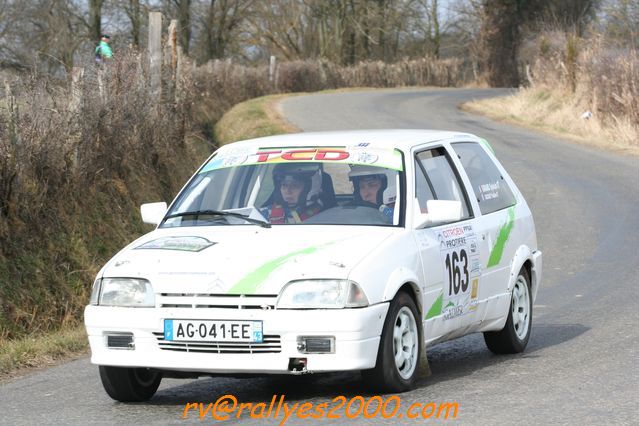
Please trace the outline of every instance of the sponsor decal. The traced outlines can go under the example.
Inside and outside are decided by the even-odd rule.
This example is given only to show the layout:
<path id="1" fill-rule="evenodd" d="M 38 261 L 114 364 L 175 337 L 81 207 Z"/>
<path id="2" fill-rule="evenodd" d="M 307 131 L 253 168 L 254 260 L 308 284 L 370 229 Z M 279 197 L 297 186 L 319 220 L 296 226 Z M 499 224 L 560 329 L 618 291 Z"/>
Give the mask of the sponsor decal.
<path id="1" fill-rule="evenodd" d="M 162 237 L 145 243 L 135 248 L 136 249 L 149 249 L 172 250 L 197 252 L 201 251 L 215 244 L 207 239 L 202 237 L 192 236 L 180 236 L 178 237 Z"/>
<path id="2" fill-rule="evenodd" d="M 466 225 L 457 225 L 438 231 L 438 239 L 440 243 L 440 253 L 444 266 L 444 286 L 441 304 L 441 312 L 445 320 L 462 316 L 476 308 L 481 271 L 477 237 L 471 224 Z"/>
<path id="3" fill-rule="evenodd" d="M 486 201 L 498 198 L 499 196 L 500 185 L 499 181 L 494 181 L 496 182 L 483 184 L 479 185 L 479 190 L 482 201 Z"/>
<path id="4" fill-rule="evenodd" d="M 294 162 L 327 162 L 352 164 L 373 165 L 399 171 L 403 170 L 401 153 L 397 150 L 374 148 L 361 144 L 353 147 L 279 147 L 258 149 L 252 152 L 233 150 L 224 150 L 214 157 L 201 169 L 200 173 L 205 173 L 213 170 L 236 166 Z"/>

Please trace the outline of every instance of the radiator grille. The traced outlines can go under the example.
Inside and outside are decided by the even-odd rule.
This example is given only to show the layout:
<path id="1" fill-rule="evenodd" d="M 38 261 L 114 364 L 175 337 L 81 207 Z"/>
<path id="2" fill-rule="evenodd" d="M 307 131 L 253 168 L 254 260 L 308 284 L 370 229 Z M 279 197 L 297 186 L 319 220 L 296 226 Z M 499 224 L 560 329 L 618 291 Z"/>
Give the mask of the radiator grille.
<path id="1" fill-rule="evenodd" d="M 165 350 L 185 352 L 216 353 L 221 354 L 238 354 L 281 353 L 281 335 L 264 335 L 263 342 L 259 343 L 241 342 L 201 342 L 165 341 L 163 332 L 154 332 L 158 345 L 161 350 Z"/>
<path id="2" fill-rule="evenodd" d="M 260 309 L 265 310 L 274 309 L 277 298 L 277 295 L 236 295 L 220 294 L 198 293 L 159 293 L 158 298 L 159 307 L 164 308 L 207 308 L 230 309 Z"/>

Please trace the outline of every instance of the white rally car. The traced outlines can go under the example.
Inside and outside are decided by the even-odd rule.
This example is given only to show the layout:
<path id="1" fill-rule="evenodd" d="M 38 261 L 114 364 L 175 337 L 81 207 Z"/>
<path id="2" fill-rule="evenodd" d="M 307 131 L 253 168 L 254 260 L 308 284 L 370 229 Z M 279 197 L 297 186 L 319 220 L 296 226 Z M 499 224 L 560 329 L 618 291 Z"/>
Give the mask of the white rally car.
<path id="1" fill-rule="evenodd" d="M 530 209 L 519 190 L 494 155 L 486 141 L 470 134 L 417 130 L 390 130 L 296 134 L 254 139 L 223 146 L 206 161 L 167 209 L 165 202 L 142 205 L 143 220 L 159 226 L 122 250 L 99 271 L 84 317 L 93 357 L 108 395 L 119 401 L 142 401 L 154 396 L 162 377 L 190 377 L 219 374 L 296 374 L 360 369 L 368 385 L 385 391 L 402 392 L 414 386 L 426 346 L 475 332 L 483 332 L 488 349 L 496 353 L 523 352 L 531 334 L 532 308 L 541 277 L 542 258 Z"/>

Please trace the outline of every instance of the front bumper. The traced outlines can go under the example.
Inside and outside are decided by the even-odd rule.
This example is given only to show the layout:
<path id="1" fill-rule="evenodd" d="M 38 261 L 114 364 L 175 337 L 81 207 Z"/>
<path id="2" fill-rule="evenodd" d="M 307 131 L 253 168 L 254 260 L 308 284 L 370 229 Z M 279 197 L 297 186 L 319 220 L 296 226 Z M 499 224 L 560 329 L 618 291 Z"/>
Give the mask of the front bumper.
<path id="1" fill-rule="evenodd" d="M 389 304 L 383 303 L 364 308 L 329 310 L 259 310 L 183 308 L 122 308 L 91 306 L 85 307 L 85 322 L 92 354 L 91 363 L 99 365 L 154 368 L 177 371 L 208 373 L 250 373 L 285 374 L 292 373 L 289 362 L 294 358 L 306 358 L 306 372 L 323 372 L 367 369 L 375 366 L 380 337 Z M 251 352 L 250 347 L 234 353 L 223 353 L 213 348 L 193 350 L 195 346 L 178 350 L 170 350 L 163 343 L 163 319 L 223 320 L 262 320 L 265 337 L 270 336 L 273 341 L 279 341 L 279 348 L 269 352 Z M 298 350 L 298 336 L 335 336 L 335 348 L 333 353 L 306 354 Z M 132 332 L 134 339 L 134 348 L 128 350 L 107 348 L 106 335 Z"/>

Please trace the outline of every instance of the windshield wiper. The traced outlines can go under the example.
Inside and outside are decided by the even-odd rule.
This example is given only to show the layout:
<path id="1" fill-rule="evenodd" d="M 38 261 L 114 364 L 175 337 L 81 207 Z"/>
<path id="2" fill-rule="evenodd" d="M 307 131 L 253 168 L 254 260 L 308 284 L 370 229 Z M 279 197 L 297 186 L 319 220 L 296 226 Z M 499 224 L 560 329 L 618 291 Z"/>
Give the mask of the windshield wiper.
<path id="1" fill-rule="evenodd" d="M 233 212 L 222 211 L 214 210 L 199 210 L 195 211 L 190 211 L 177 213 L 166 216 L 165 219 L 168 219 L 176 217 L 193 216 L 207 215 L 222 216 L 236 217 L 256 225 L 267 228 L 271 227 L 271 223 L 257 219 L 251 218 L 245 215 L 239 213 Z"/>

